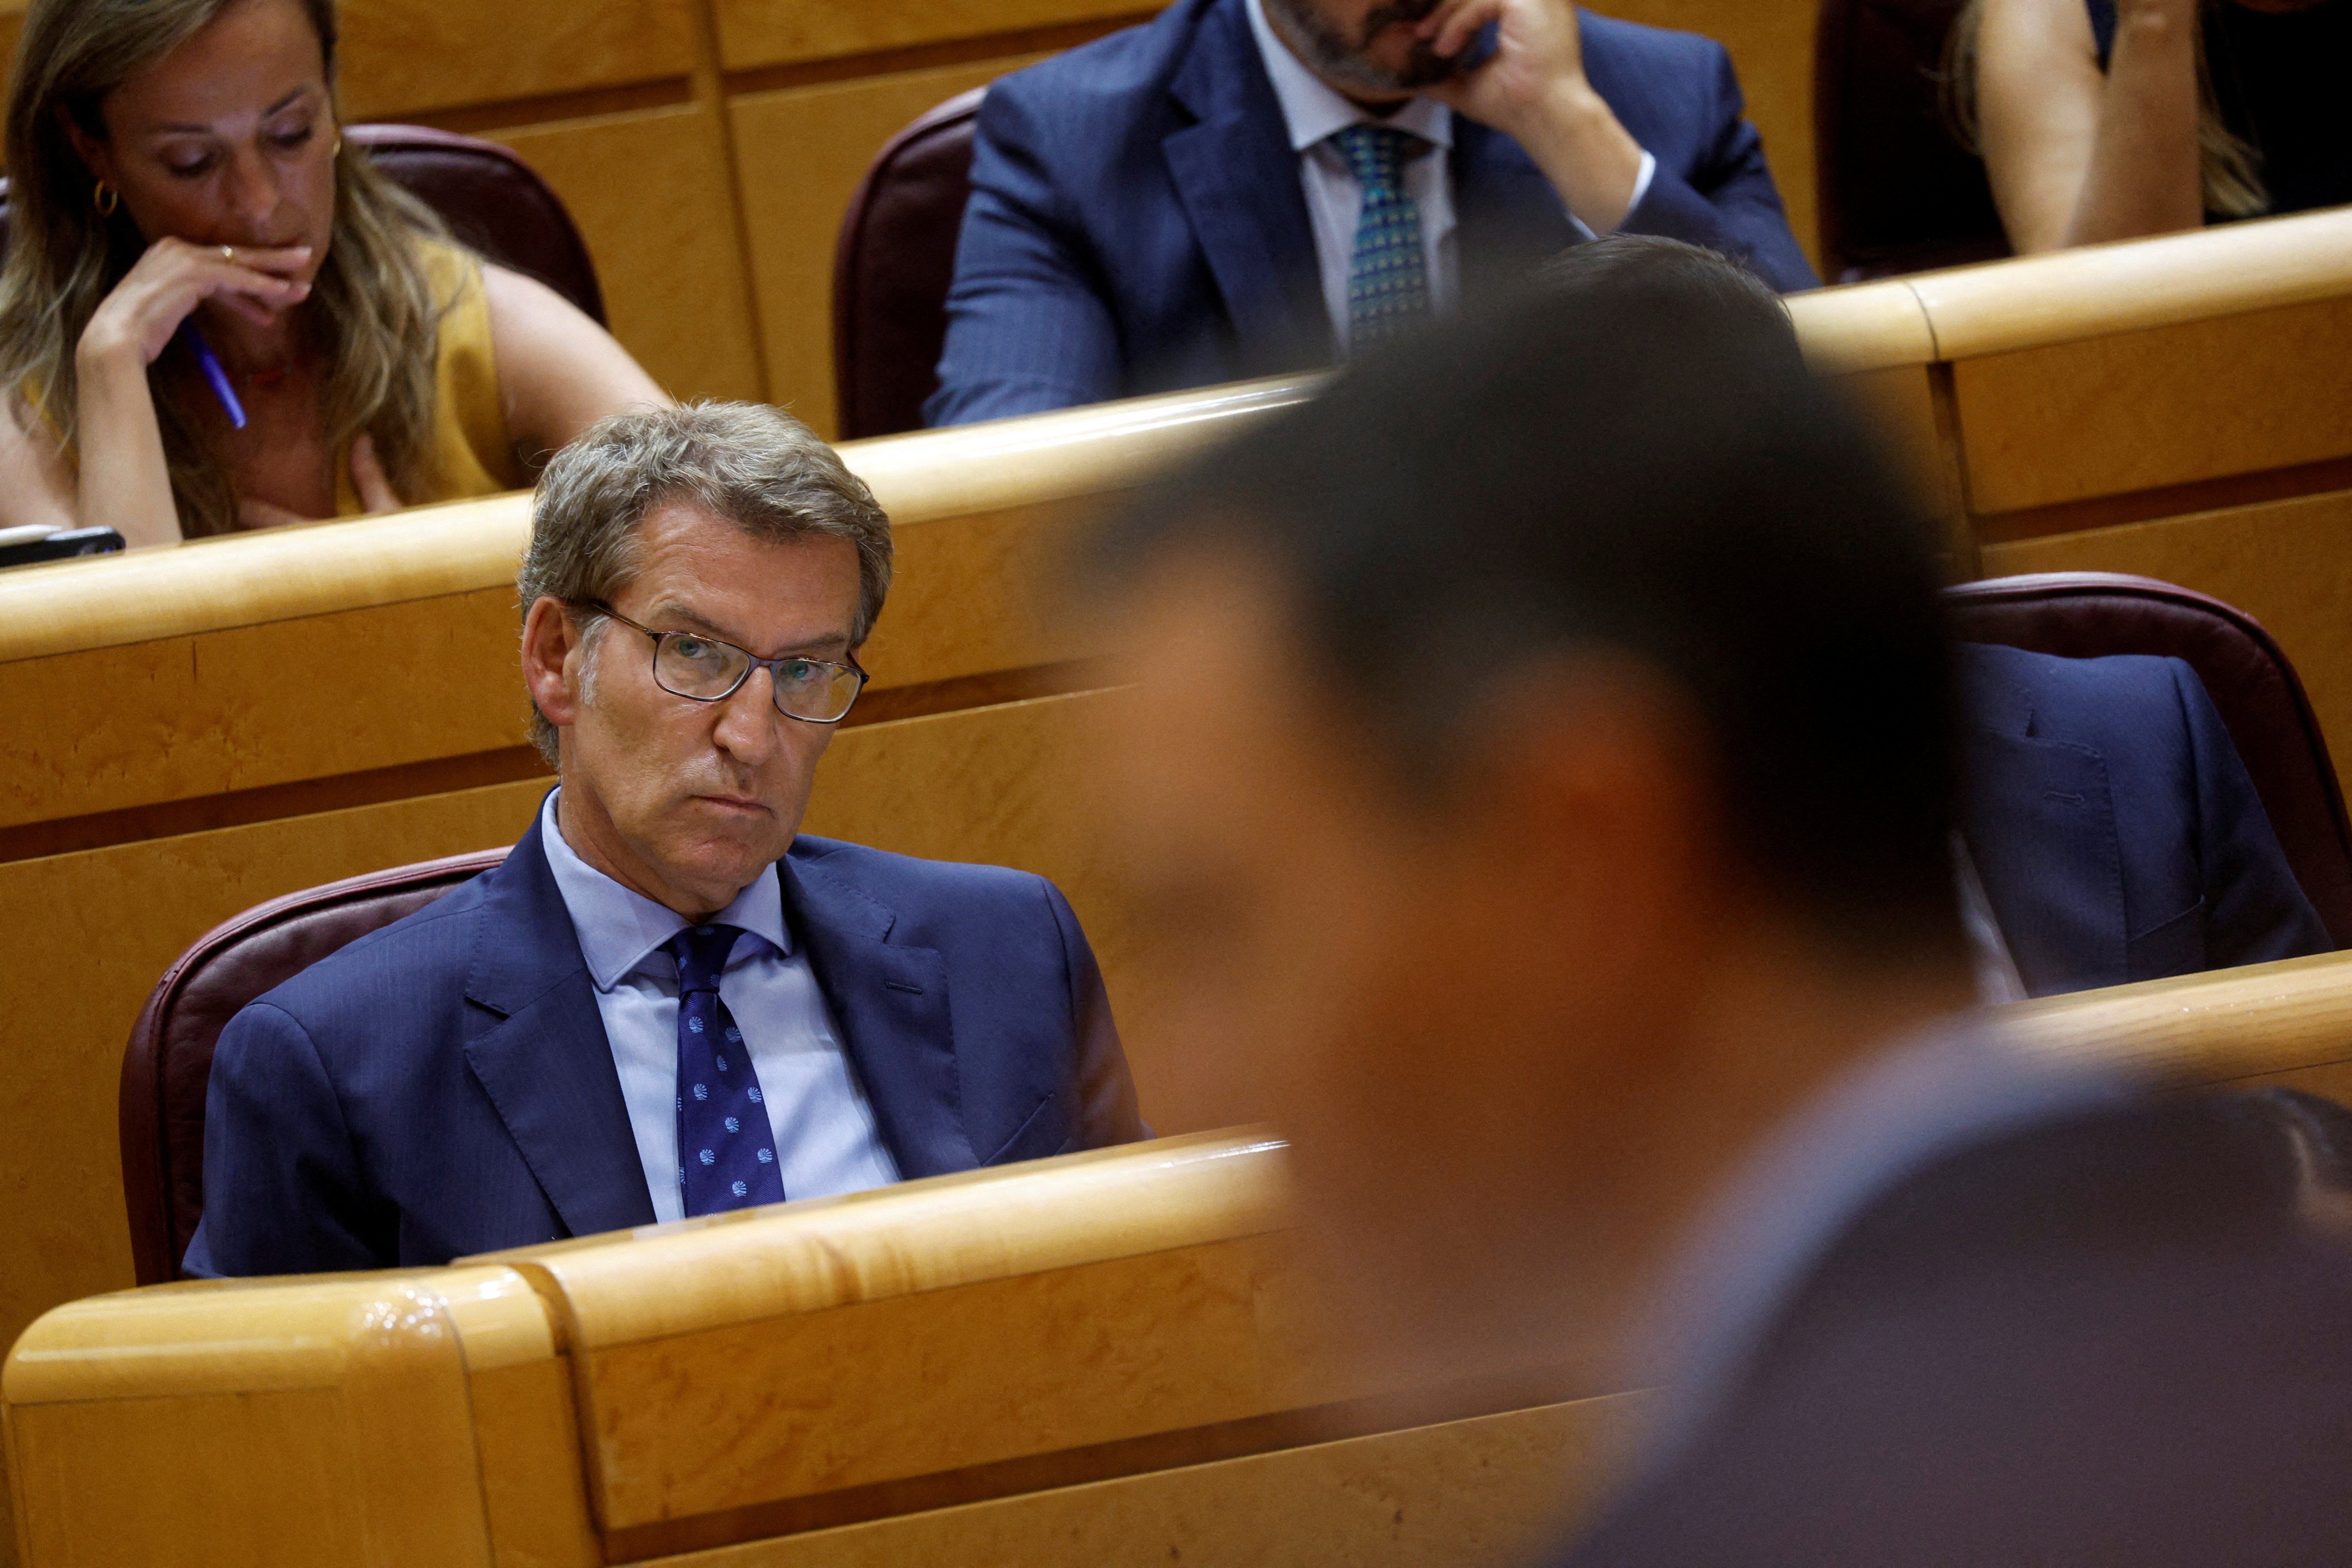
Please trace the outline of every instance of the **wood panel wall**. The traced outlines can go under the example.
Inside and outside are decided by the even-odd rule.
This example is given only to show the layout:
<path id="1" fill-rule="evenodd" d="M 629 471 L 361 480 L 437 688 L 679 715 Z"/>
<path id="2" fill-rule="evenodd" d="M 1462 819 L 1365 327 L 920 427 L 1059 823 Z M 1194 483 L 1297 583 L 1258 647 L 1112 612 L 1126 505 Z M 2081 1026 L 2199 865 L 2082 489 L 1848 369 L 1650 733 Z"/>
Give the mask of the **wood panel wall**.
<path id="1" fill-rule="evenodd" d="M 929 106 L 1034 60 L 1152 14 L 1151 0 L 509 0 L 498 5 L 454 5 L 446 0 L 343 0 L 342 89 L 354 119 L 414 121 L 485 136 L 516 148 L 569 205 L 596 261 L 614 331 L 657 380 L 681 397 L 765 399 L 789 407 L 826 435 L 835 429 L 829 288 L 836 231 L 854 187 L 886 139 Z M 1811 93 L 1811 0 L 1604 0 L 1596 9 L 1647 24 L 1706 33 L 1730 47 L 1801 242 L 1815 248 Z M 0 56 L 12 56 L 25 0 L 0 0 Z"/>

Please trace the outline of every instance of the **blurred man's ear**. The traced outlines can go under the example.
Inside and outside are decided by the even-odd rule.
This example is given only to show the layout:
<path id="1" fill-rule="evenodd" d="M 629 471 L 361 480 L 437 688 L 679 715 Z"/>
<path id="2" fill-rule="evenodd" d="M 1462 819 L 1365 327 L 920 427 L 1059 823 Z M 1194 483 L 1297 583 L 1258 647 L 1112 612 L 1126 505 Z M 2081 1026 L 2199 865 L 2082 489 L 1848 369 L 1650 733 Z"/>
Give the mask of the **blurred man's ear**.
<path id="1" fill-rule="evenodd" d="M 1548 966 L 1547 974 L 1589 997 L 1609 973 L 1633 983 L 1643 973 L 1666 984 L 1665 970 L 1693 951 L 1698 926 L 1717 906 L 1728 868 L 1716 783 L 1703 725 L 1682 690 L 1637 660 L 1609 654 L 1541 664 L 1507 681 L 1476 715 L 1460 752 L 1447 810 L 1492 897 L 1517 901 L 1528 938 L 1574 960 Z"/>

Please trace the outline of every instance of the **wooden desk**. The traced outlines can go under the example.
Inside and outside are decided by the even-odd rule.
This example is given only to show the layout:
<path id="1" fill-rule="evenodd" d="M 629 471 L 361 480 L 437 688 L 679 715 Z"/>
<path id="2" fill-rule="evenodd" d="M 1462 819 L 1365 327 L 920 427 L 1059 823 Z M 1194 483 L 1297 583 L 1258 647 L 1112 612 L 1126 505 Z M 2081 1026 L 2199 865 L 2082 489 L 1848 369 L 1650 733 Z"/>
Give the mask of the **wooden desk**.
<path id="1" fill-rule="evenodd" d="M 59 1307 L 24 1335 L 0 1374 L 0 1398 L 27 1568 L 155 1561 L 197 1564 L 698 1563 L 827 1568 L 915 1561 L 1145 1565 L 1177 1559 L 1297 1563 L 1508 1562 L 1551 1534 L 1605 1485 L 1641 1431 L 1650 1400 L 1534 1376 L 1515 1391 L 1420 1391 L 1383 1384 L 1334 1353 L 1293 1226 L 1278 1142 L 1244 1131 L 1195 1136 L 503 1253 L 442 1269 L 157 1288 Z M 2342 1068 L 2352 1058 L 2352 954 L 2017 1005 L 2001 1016 L 2037 1050 L 2130 1062 L 2173 1083 L 2245 1082 Z"/>
<path id="2" fill-rule="evenodd" d="M 953 1561 L 1086 1565 L 1200 1561 L 1462 1563 L 1524 1552 L 1553 1531 L 1635 1429 L 1643 1402 L 1624 1396 L 1563 1403 L 1398 1401 L 1328 1363 L 1297 1271 L 1276 1143 L 1243 1133 L 1150 1144 L 516 1252 L 445 1269 L 150 1289 L 84 1301 L 49 1314 L 16 1347 L 0 1384 L 28 1568 L 122 1563 L 543 1564 L 672 1562 L 722 1546 L 728 1562 L 816 1566 Z"/>

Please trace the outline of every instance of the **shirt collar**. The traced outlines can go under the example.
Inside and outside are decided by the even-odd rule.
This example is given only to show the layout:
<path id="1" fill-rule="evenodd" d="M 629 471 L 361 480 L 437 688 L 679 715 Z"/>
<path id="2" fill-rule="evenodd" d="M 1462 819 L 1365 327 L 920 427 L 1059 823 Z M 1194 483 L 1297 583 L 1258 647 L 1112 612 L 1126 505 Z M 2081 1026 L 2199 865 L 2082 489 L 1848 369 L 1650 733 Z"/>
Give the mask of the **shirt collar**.
<path id="1" fill-rule="evenodd" d="M 1360 123 L 1389 126 L 1407 132 L 1442 149 L 1452 147 L 1451 110 L 1444 104 L 1418 96 L 1387 117 L 1375 116 L 1345 98 L 1308 70 L 1274 32 L 1264 10 L 1264 0 L 1246 0 L 1246 10 L 1261 57 L 1283 112 L 1293 152 L 1302 153 L 1344 128 Z"/>
<path id="2" fill-rule="evenodd" d="M 559 789 L 549 795 L 541 810 L 541 841 L 549 865 L 573 925 L 593 981 L 599 992 L 609 993 L 688 923 L 672 910 L 632 890 L 583 859 L 564 840 L 558 823 Z M 781 953 L 791 953 L 782 907 L 780 878 L 771 870 L 759 875 L 709 922 L 734 925 L 765 941 Z M 740 944 L 730 957 L 730 968 L 753 950 Z"/>

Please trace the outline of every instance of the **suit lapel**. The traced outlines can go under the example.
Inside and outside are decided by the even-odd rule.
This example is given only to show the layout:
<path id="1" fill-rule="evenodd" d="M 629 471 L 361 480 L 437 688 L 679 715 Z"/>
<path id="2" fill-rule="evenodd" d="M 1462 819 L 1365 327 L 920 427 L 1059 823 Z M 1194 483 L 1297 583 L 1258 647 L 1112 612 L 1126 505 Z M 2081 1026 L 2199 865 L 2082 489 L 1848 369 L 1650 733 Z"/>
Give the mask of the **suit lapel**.
<path id="1" fill-rule="evenodd" d="M 976 1168 L 979 1162 L 966 1133 L 944 959 L 936 950 L 889 943 L 896 914 L 824 867 L 788 857 L 780 865 L 786 910 L 812 968 L 901 1175 L 908 1179 Z"/>
<path id="2" fill-rule="evenodd" d="M 1538 262 L 1581 239 L 1557 192 L 1513 139 L 1457 113 L 1453 119 L 1454 141 L 1451 162 L 1456 215 L 1456 253 L 1465 303 L 1523 280 L 1527 272 Z"/>
<path id="3" fill-rule="evenodd" d="M 541 847 L 537 821 L 492 877 L 496 881 L 474 914 L 474 957 L 465 990 L 470 1008 L 466 1055 L 538 1183 L 571 1234 L 585 1235 L 653 1223 L 655 1218 L 627 1108 L 576 935 Z"/>
<path id="4" fill-rule="evenodd" d="M 1963 662 L 1964 710 L 1970 717 L 1960 814 L 1962 831 L 2022 982 L 2034 994 L 2122 984 L 2130 978 L 2121 846 L 2105 758 L 2091 748 L 2033 737 L 2030 695 Z"/>
<path id="5" fill-rule="evenodd" d="M 1329 363 L 1335 351 L 1315 262 L 1316 251 L 1297 166 L 1282 113 L 1239 0 L 1225 0 L 1205 10 L 1187 58 L 1171 80 L 1171 93 L 1195 122 L 1163 138 L 1162 151 L 1179 195 L 1228 310 L 1244 365 L 1251 373 Z"/>

